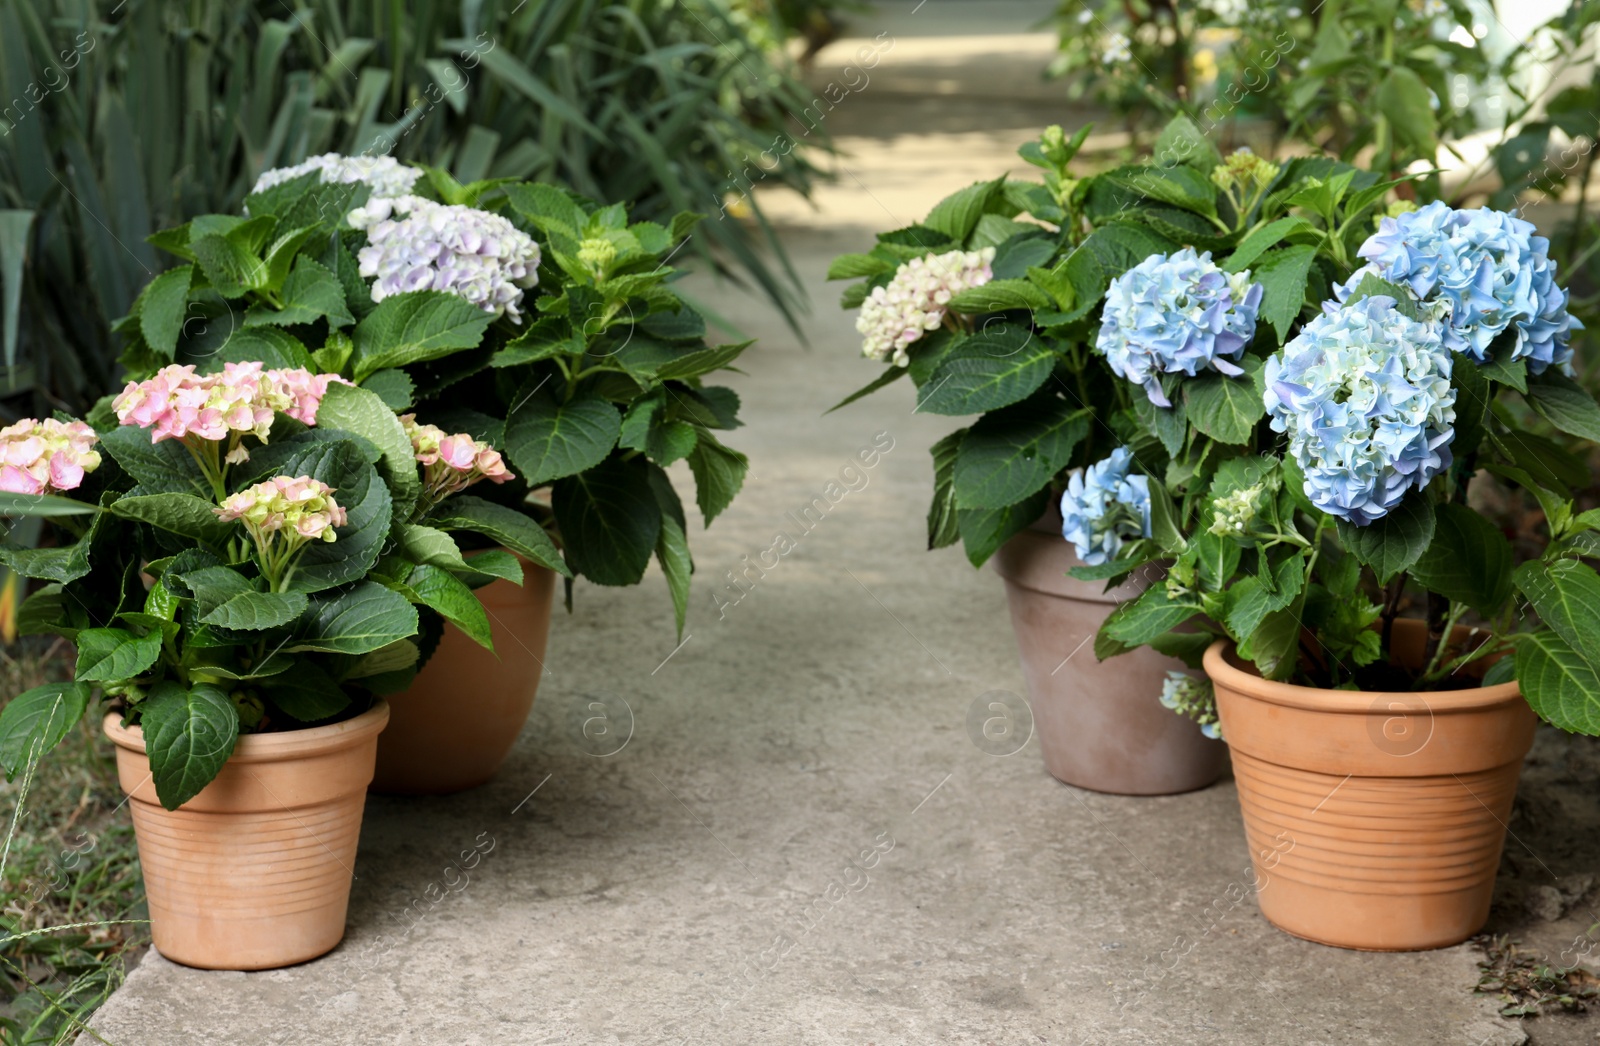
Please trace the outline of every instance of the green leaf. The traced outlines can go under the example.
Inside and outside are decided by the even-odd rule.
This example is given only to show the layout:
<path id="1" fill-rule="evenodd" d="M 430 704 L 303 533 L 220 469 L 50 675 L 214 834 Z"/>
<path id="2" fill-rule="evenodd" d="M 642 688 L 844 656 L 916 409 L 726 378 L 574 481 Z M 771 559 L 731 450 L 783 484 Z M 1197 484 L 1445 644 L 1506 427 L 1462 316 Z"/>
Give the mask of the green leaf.
<path id="1" fill-rule="evenodd" d="M 1214 534 L 1207 530 L 1198 532 L 1190 542 L 1202 586 L 1208 591 L 1220 591 L 1226 586 L 1238 569 L 1241 556 L 1240 545 L 1230 537 Z"/>
<path id="2" fill-rule="evenodd" d="M 1376 108 L 1390 123 L 1398 141 L 1408 147 L 1413 154 L 1431 161 L 1438 148 L 1436 118 L 1431 104 L 1432 92 L 1417 73 L 1403 65 L 1393 64 L 1372 94 Z"/>
<path id="3" fill-rule="evenodd" d="M 139 314 L 140 331 L 148 344 L 168 360 L 175 358 L 177 343 L 185 319 L 193 267 L 187 265 L 176 267 L 153 279 L 142 295 Z"/>
<path id="4" fill-rule="evenodd" d="M 31 762 L 35 761 L 54 748 L 87 711 L 92 689 L 86 681 L 49 683 L 29 690 L 11 699 L 0 712 L 0 763 L 9 782 Z"/>
<path id="5" fill-rule="evenodd" d="M 978 508 L 997 509 L 1012 505 L 1041 489 L 1070 462 L 1074 450 L 1088 432 L 1090 412 L 1086 409 L 1068 413 L 1056 400 L 1043 404 L 1027 402 L 982 417 L 971 429 L 960 445 L 954 472 L 954 486 L 958 505 L 964 509 Z"/>
<path id="6" fill-rule="evenodd" d="M 654 376 L 661 381 L 677 380 L 681 381 L 726 368 L 753 343 L 748 341 L 704 348 L 677 355 L 667 362 L 654 368 Z"/>
<path id="7" fill-rule="evenodd" d="M 397 518 L 408 517 L 420 493 L 420 480 L 411 442 L 396 415 L 376 393 L 362 387 L 331 383 L 318 409 L 318 427 L 325 429 L 341 429 L 367 440 L 381 452 L 379 467 L 393 497 L 393 509 Z M 340 496 L 339 503 L 347 508 L 344 498 Z"/>
<path id="8" fill-rule="evenodd" d="M 530 396 L 508 419 L 506 433 L 507 454 L 527 484 L 534 487 L 590 469 L 606 459 L 620 435 L 621 417 L 615 406 L 598 395 L 582 394 L 562 405 L 543 393 Z"/>
<path id="9" fill-rule="evenodd" d="M 1006 541 L 1038 520 L 1045 510 L 1048 498 L 1046 490 L 1040 490 L 1018 503 L 995 509 L 958 509 L 957 523 L 964 549 L 969 560 L 976 567 L 981 567 Z"/>
<path id="10" fill-rule="evenodd" d="M 1435 532 L 1435 514 L 1432 506 L 1424 496 L 1407 497 L 1386 515 L 1365 526 L 1356 526 L 1341 519 L 1337 524 L 1339 536 L 1345 548 L 1361 563 L 1373 569 L 1379 584 L 1386 584 L 1399 573 L 1411 569 L 1429 547 Z"/>
<path id="11" fill-rule="evenodd" d="M 347 440 L 312 442 L 281 465 L 282 475 L 312 477 L 336 489 L 335 499 L 348 515 L 346 525 L 336 528 L 334 542 L 312 542 L 304 548 L 286 585 L 289 590 L 310 594 L 363 578 L 376 562 L 390 533 L 392 506 L 389 489 L 355 443 Z M 319 411 L 319 422 L 325 421 Z"/>
<path id="12" fill-rule="evenodd" d="M 1183 381 L 1182 385 L 1186 416 L 1196 429 L 1221 443 L 1240 445 L 1248 443 L 1257 423 L 1265 416 L 1264 391 L 1264 362 L 1258 357 L 1246 355 L 1237 362 L 1247 373 L 1234 377 L 1213 373 L 1204 373 Z"/>
<path id="13" fill-rule="evenodd" d="M 975 227 L 991 200 L 1004 183 L 1005 178 L 1001 177 L 992 181 L 976 183 L 952 194 L 941 201 L 931 210 L 922 225 L 947 235 L 953 240 L 960 242 L 965 240 Z"/>
<path id="14" fill-rule="evenodd" d="M 120 425 L 101 434 L 98 447 L 105 452 L 145 490 L 151 492 L 184 492 L 210 497 L 211 492 L 193 459 L 179 440 L 174 439 L 153 443 L 151 429 Z"/>
<path id="15" fill-rule="evenodd" d="M 430 525 L 448 530 L 468 530 L 476 532 L 537 563 L 570 578 L 572 574 L 550 536 L 536 520 L 519 511 L 469 495 L 457 495 L 440 504 L 426 519 Z"/>
<path id="16" fill-rule="evenodd" d="M 306 723 L 326 720 L 345 710 L 350 704 L 350 698 L 335 680 L 316 664 L 304 658 L 298 658 L 287 670 L 273 675 L 262 685 L 263 696 L 271 704 L 291 718 Z"/>
<path id="17" fill-rule="evenodd" d="M 1254 634 L 1268 614 L 1288 608 L 1302 592 L 1305 580 L 1305 558 L 1299 555 L 1291 555 L 1273 567 L 1273 584 L 1270 588 L 1257 576 L 1244 577 L 1227 588 L 1225 602 L 1227 628 L 1234 637 L 1247 637 Z"/>
<path id="18" fill-rule="evenodd" d="M 494 316 L 460 297 L 440 291 L 403 292 L 384 299 L 354 329 L 353 377 L 358 383 L 377 370 L 436 359 L 458 351 L 477 347 Z"/>
<path id="19" fill-rule="evenodd" d="M 1515 657 L 1515 677 L 1522 695 L 1541 718 L 1564 730 L 1595 736 L 1600 734 L 1600 677 L 1592 663 L 1580 655 L 1559 635 L 1543 631 L 1520 636 Z"/>
<path id="20" fill-rule="evenodd" d="M 348 654 L 364 654 L 381 648 L 391 643 L 414 636 L 418 630 L 418 613 L 403 595 L 371 580 L 362 580 L 349 588 L 314 599 L 307 613 L 301 618 L 293 640 L 285 648 L 286 652 L 313 651 Z"/>
<path id="21" fill-rule="evenodd" d="M 1163 408 L 1153 403 L 1144 395 L 1132 396 L 1134 414 L 1141 428 L 1154 434 L 1171 457 L 1176 458 L 1180 455 L 1187 439 L 1189 429 L 1185 405 L 1181 397 L 1172 407 Z"/>
<path id="22" fill-rule="evenodd" d="M 907 368 L 896 366 L 889 366 L 875 379 L 867 385 L 857 390 L 828 409 L 825 414 L 831 413 L 844 407 L 888 385 L 909 373 Z"/>
<path id="23" fill-rule="evenodd" d="M 1154 585 L 1137 598 L 1120 604 L 1107 619 L 1103 627 L 1106 636 L 1130 647 L 1140 646 L 1177 627 L 1201 612 L 1199 605 L 1169 599 L 1164 585 Z"/>
<path id="24" fill-rule="evenodd" d="M 120 682 L 140 675 L 152 667 L 161 654 L 163 633 L 154 630 L 143 638 L 120 628 L 90 628 L 79 632 L 76 640 L 78 651 L 75 678 L 80 682 Z"/>
<path id="25" fill-rule="evenodd" d="M 403 670 L 416 664 L 420 659 L 420 650 L 415 640 L 401 640 L 362 656 L 344 674 L 344 679 L 358 679 Z"/>
<path id="26" fill-rule="evenodd" d="M 1298 215 L 1278 219 L 1249 233 L 1220 265 L 1224 270 L 1231 273 L 1237 273 L 1245 270 L 1268 249 L 1275 246 L 1290 235 L 1303 229 L 1313 228 L 1310 222 Z"/>
<path id="27" fill-rule="evenodd" d="M 853 279 L 895 272 L 897 265 L 894 261 L 869 254 L 852 253 L 836 257 L 830 264 L 825 277 L 829 280 Z"/>
<path id="28" fill-rule="evenodd" d="M 1184 551 L 1188 544 L 1183 534 L 1178 511 L 1164 485 L 1154 478 L 1147 478 L 1151 508 L 1150 515 L 1151 536 L 1163 551 L 1175 555 Z"/>
<path id="29" fill-rule="evenodd" d="M 468 586 L 444 569 L 425 563 L 414 567 L 405 583 L 405 588 L 415 601 L 430 607 L 486 649 L 493 651 L 492 633 L 488 616 L 482 603 Z"/>
<path id="30" fill-rule="evenodd" d="M 306 610 L 309 601 L 302 592 L 257 592 L 253 590 L 237 594 L 202 616 L 201 623 L 230 629 L 253 631 L 278 627 L 294 621 Z"/>
<path id="31" fill-rule="evenodd" d="M 1550 423 L 1564 432 L 1592 441 L 1600 441 L 1600 407 L 1586 390 L 1554 368 L 1549 368 L 1541 375 L 1529 376 L 1527 399 L 1531 406 Z"/>
<path id="32" fill-rule="evenodd" d="M 983 413 L 1021 401 L 1037 390 L 1049 378 L 1057 356 L 1026 327 L 1000 324 L 959 340 L 933 373 L 919 401 L 918 410 L 936 414 L 956 416 Z"/>
<path id="33" fill-rule="evenodd" d="M 33 495 L 0 492 L 0 516 L 11 517 L 54 517 L 97 513 L 101 510 L 96 506 L 57 495 Z"/>
<path id="34" fill-rule="evenodd" d="M 1260 316 L 1272 324 L 1281 342 L 1287 338 L 1289 329 L 1298 317 L 1305 302 L 1308 276 L 1317 252 L 1316 247 L 1311 245 L 1298 245 L 1270 251 L 1261 256 L 1259 263 L 1253 273 L 1253 281 L 1264 286 Z"/>
<path id="35" fill-rule="evenodd" d="M 1529 561 L 1516 569 L 1515 578 L 1516 586 L 1530 601 L 1544 623 L 1590 663 L 1600 663 L 1600 575 L 1578 560 L 1562 559 L 1551 562 Z"/>
<path id="36" fill-rule="evenodd" d="M 141 723 L 154 784 L 162 807 L 174 811 L 194 797 L 216 777 L 233 752 L 238 736 L 239 718 L 229 696 L 216 685 L 202 683 L 187 690 L 175 682 L 159 683 L 140 705 Z"/>
<path id="37" fill-rule="evenodd" d="M 1462 367 L 1475 366 L 1488 378 L 1509 386 L 1521 393 L 1527 393 L 1527 368 L 1525 359 L 1510 359 L 1509 346 L 1494 353 L 1485 362 L 1477 363 L 1465 358 L 1458 359 L 1457 365 Z"/>
<path id="38" fill-rule="evenodd" d="M 246 327 L 268 324 L 283 326 L 307 324 L 326 319 L 330 328 L 336 330 L 356 322 L 348 308 L 343 287 L 332 270 L 306 255 L 299 255 L 279 294 L 284 307 L 277 309 L 262 305 L 253 306 L 248 312 L 244 322 Z"/>
<path id="39" fill-rule="evenodd" d="M 1055 303 L 1050 297 L 1025 280 L 1013 279 L 997 279 L 983 285 L 966 289 L 953 296 L 947 304 L 949 309 L 956 312 L 973 315 L 1014 309 L 1039 310 L 1052 309 Z"/>
<path id="40" fill-rule="evenodd" d="M 1223 162 L 1221 155 L 1209 137 L 1188 117 L 1179 115 L 1172 118 L 1162 130 L 1153 147 L 1153 157 L 1160 166 L 1170 166 L 1174 164 L 1186 164 L 1209 176 L 1212 169 Z M 1088 130 L 1087 124 L 1083 130 Z"/>
<path id="41" fill-rule="evenodd" d="M 1461 504 L 1442 503 L 1435 507 L 1435 535 L 1427 549 L 1411 568 L 1411 576 L 1426 589 L 1467 605 L 1487 617 L 1494 617 L 1511 597 L 1512 581 L 1512 548 L 1499 529 L 1475 510 Z"/>
<path id="42" fill-rule="evenodd" d="M 386 406 L 397 413 L 405 411 L 412 406 L 415 400 L 416 387 L 412 378 L 403 370 L 391 368 L 374 372 L 361 385 L 377 395 Z"/>
<path id="43" fill-rule="evenodd" d="M 33 210 L 11 209 L 0 209 L 0 296 L 0 329 L 4 330 L 0 339 L 5 367 L 16 366 L 21 313 L 21 294 L 30 233 L 35 214 Z"/>
<path id="44" fill-rule="evenodd" d="M 955 463 L 961 441 L 968 430 L 961 429 L 940 439 L 931 448 L 934 471 L 934 493 L 927 520 L 930 550 L 945 547 L 959 539 L 958 513 L 953 482 Z"/>
<path id="45" fill-rule="evenodd" d="M 670 513 L 663 512 L 660 533 L 655 551 L 657 559 L 668 585 L 674 608 L 674 617 L 677 633 L 681 639 L 686 616 L 693 564 L 684 528 Z"/>
<path id="46" fill-rule="evenodd" d="M 214 502 L 191 494 L 175 492 L 121 497 L 111 504 L 110 511 L 117 516 L 150 524 L 207 545 L 224 544 L 237 528 L 235 523 L 222 521 L 216 514 Z"/>
<path id="47" fill-rule="evenodd" d="M 192 240 L 190 247 L 212 287 L 225 298 L 239 298 L 253 290 L 259 290 L 266 286 L 268 271 L 264 262 L 229 236 L 211 234 Z"/>
<path id="48" fill-rule="evenodd" d="M 748 457 L 725 446 L 715 439 L 708 430 L 701 428 L 697 430 L 699 441 L 687 460 L 696 481 L 696 501 L 708 528 L 714 518 L 727 508 L 742 486 L 748 467 Z"/>
<path id="49" fill-rule="evenodd" d="M 662 515 L 659 505 L 650 488 L 647 463 L 637 458 L 625 462 L 614 457 L 584 472 L 556 481 L 553 491 L 553 509 L 565 548 L 566 559 L 572 570 L 601 585 L 631 585 L 640 581 L 659 539 Z"/>
<path id="50" fill-rule="evenodd" d="M 1298 646 L 1303 627 L 1301 616 L 1304 601 L 1303 594 L 1289 606 L 1267 613 L 1249 634 L 1236 636 L 1240 643 L 1240 651 L 1253 662 L 1265 679 L 1282 680 L 1291 676 L 1298 662 Z"/>

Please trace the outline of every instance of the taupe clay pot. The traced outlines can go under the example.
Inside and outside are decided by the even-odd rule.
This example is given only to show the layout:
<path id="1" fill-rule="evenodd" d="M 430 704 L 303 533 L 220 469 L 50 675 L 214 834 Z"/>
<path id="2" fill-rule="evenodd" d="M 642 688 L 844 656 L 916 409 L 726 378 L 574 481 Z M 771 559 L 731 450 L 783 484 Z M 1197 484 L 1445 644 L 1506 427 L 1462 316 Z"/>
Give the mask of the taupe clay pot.
<path id="1" fill-rule="evenodd" d="M 1185 670 L 1183 663 L 1144 647 L 1101 663 L 1093 656 L 1094 634 L 1117 603 L 1137 595 L 1144 586 L 1129 584 L 1104 594 L 1104 583 L 1078 581 L 1066 573 L 1080 563 L 1071 544 L 1061 538 L 1059 517 L 1052 513 L 1005 543 L 991 562 L 1005 582 L 1031 708 L 1047 771 L 1062 782 L 1100 792 L 1133 795 L 1173 794 L 1203 788 L 1219 779 L 1227 763 L 1226 745 L 1205 737 L 1194 722 L 1162 706 L 1159 698 L 1168 670 Z"/>
<path id="2" fill-rule="evenodd" d="M 1323 690 L 1263 680 L 1221 640 L 1207 651 L 1205 665 L 1215 689 L 1224 736 L 1232 749 L 1234 772 L 1264 916 L 1292 935 L 1341 948 L 1390 951 L 1430 949 L 1458 944 L 1485 924 L 1523 757 L 1531 746 L 1536 720 L 1514 683 L 1449 691 L 1389 693 Z M 1396 621 L 1391 645 L 1397 661 L 1414 666 L 1422 663 L 1427 631 L 1421 621 Z"/>
<path id="3" fill-rule="evenodd" d="M 370 790 L 381 793 L 444 795 L 487 783 L 509 753 L 529 715 L 540 680 L 550 625 L 555 572 L 524 560 L 524 585 L 500 579 L 476 591 L 489 614 L 494 649 L 491 653 L 448 622 L 438 647 L 406 692 L 390 695 L 391 721 L 379 743 L 376 772 Z"/>
<path id="4" fill-rule="evenodd" d="M 122 727 L 120 712 L 106 716 L 103 730 L 115 744 L 119 781 L 130 802 L 156 949 L 169 960 L 205 969 L 256 970 L 290 966 L 324 954 L 342 940 L 367 785 L 371 778 L 377 737 L 390 715 L 381 699 L 371 710 L 345 722 L 302 730 L 243 736 L 217 778 L 175 812 L 164 809 L 156 796 L 140 726 Z"/>

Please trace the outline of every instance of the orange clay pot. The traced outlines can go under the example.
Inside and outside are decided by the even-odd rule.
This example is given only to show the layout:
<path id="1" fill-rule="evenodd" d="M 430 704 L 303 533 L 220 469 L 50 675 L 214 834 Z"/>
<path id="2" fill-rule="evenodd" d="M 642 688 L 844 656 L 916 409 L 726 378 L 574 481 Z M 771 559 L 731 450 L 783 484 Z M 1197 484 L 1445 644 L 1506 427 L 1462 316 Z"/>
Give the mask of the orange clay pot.
<path id="1" fill-rule="evenodd" d="M 1274 925 L 1298 937 L 1344 948 L 1387 951 L 1430 949 L 1460 944 L 1487 921 L 1492 891 L 1523 758 L 1531 746 L 1536 720 L 1514 683 L 1460 690 L 1392 693 L 1325 690 L 1263 680 L 1221 640 L 1205 654 L 1234 768 L 1262 912 Z M 1396 620 L 1391 650 L 1398 664 L 1422 665 L 1427 630 L 1421 621 Z"/>
<path id="2" fill-rule="evenodd" d="M 1167 671 L 1184 671 L 1184 663 L 1143 647 L 1104 662 L 1095 660 L 1093 636 L 1118 602 L 1137 596 L 1145 585 L 1129 582 L 1106 594 L 1103 582 L 1084 582 L 1066 573 L 1081 562 L 1060 532 L 1060 517 L 1053 511 L 1029 529 L 1017 534 L 998 550 L 991 563 L 1004 580 L 1032 714 L 1047 770 L 1060 781 L 1095 791 L 1129 795 L 1155 795 L 1185 792 L 1209 786 L 1221 776 L 1227 763 L 1226 745 L 1203 736 L 1198 725 L 1159 704 Z"/>
<path id="3" fill-rule="evenodd" d="M 502 578 L 476 591 L 489 614 L 494 652 L 488 651 L 448 622 L 438 647 L 406 692 L 389 696 L 393 718 L 380 741 L 372 791 L 391 794 L 447 794 L 482 785 L 494 775 L 513 746 L 532 708 L 542 671 L 550 625 L 555 572 L 523 560 L 524 580 L 522 587 Z"/>
<path id="4" fill-rule="evenodd" d="M 372 709 L 352 719 L 332 725 L 285 732 L 241 736 L 218 777 L 175 812 L 161 807 L 152 781 L 141 728 L 121 726 L 121 713 L 107 714 L 102 728 L 115 744 L 119 783 L 129 796 L 156 949 L 169 960 L 204 969 L 257 970 L 293 965 L 327 953 L 342 939 L 366 792 L 372 772 L 377 737 L 390 715 L 381 699 Z"/>

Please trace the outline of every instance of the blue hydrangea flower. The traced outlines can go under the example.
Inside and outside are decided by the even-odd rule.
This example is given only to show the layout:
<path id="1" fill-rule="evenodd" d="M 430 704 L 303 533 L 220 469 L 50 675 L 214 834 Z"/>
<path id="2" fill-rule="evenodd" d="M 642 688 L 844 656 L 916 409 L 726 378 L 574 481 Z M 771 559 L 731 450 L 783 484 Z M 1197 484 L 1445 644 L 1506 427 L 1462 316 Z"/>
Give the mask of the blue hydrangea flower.
<path id="1" fill-rule="evenodd" d="M 1534 224 L 1494 209 L 1456 210 L 1437 200 L 1417 210 L 1381 220 L 1380 229 L 1363 244 L 1358 254 L 1370 261 L 1334 292 L 1343 302 L 1368 273 L 1409 287 L 1423 303 L 1435 305 L 1444 324 L 1444 345 L 1484 363 L 1494 340 L 1509 329 L 1515 334 L 1511 359 L 1525 358 L 1530 371 L 1538 374 L 1552 364 L 1565 368 L 1571 358 L 1570 335 L 1584 325 L 1567 312 L 1568 293 L 1555 285 L 1556 264 L 1548 258 L 1548 239 L 1534 235 Z"/>
<path id="2" fill-rule="evenodd" d="M 1305 476 L 1304 493 L 1320 510 L 1362 526 L 1385 515 L 1413 488 L 1419 489 L 1450 464 L 1456 393 L 1450 383 L 1452 358 L 1436 325 L 1414 321 L 1397 310 L 1394 298 L 1373 295 L 1350 305 L 1324 304 L 1324 314 L 1316 317 L 1267 364 L 1265 401 L 1273 429 L 1290 435 L 1290 451 Z"/>
<path id="3" fill-rule="evenodd" d="M 1221 739 L 1221 730 L 1216 709 L 1214 690 L 1209 679 L 1199 679 L 1179 671 L 1168 671 L 1159 700 L 1164 707 L 1190 718 L 1200 725 L 1203 735 L 1211 739 Z"/>
<path id="4" fill-rule="evenodd" d="M 1128 474 L 1134 458 L 1127 447 L 1119 447 L 1108 457 L 1087 468 L 1072 471 L 1060 504 L 1064 538 L 1074 544 L 1079 558 L 1086 566 L 1103 564 L 1117 555 L 1126 539 L 1151 536 L 1150 501 L 1147 476 Z"/>
<path id="5" fill-rule="evenodd" d="M 1199 254 L 1187 247 L 1168 255 L 1154 254 L 1111 282 L 1106 297 L 1096 348 L 1105 355 L 1113 370 L 1144 388 L 1150 401 L 1165 408 L 1171 405 L 1160 387 L 1160 373 L 1181 373 L 1191 376 L 1207 367 L 1231 376 L 1243 373 L 1235 363 L 1254 336 L 1263 287 L 1251 282 L 1249 270 L 1231 275 L 1212 263 L 1210 252 Z"/>

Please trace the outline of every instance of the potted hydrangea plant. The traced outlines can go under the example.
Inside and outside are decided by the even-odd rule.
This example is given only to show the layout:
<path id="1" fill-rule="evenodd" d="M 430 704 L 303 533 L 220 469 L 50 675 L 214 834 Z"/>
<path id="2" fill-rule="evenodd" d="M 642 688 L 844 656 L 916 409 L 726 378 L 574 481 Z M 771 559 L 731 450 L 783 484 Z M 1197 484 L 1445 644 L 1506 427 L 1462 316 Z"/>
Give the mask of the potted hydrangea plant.
<path id="1" fill-rule="evenodd" d="M 1195 723 L 1170 715 L 1161 702 L 1176 703 L 1174 674 L 1198 667 L 1204 636 L 1169 633 L 1115 665 L 1098 664 L 1104 644 L 1089 645 L 1113 608 L 1166 581 L 1159 556 L 1135 574 L 1117 558 L 1126 544 L 1143 550 L 1172 519 L 1172 494 L 1209 470 L 1216 456 L 1249 447 L 1258 418 L 1264 355 L 1282 341 L 1300 311 L 1308 281 L 1327 281 L 1357 244 L 1388 189 L 1375 176 L 1319 159 L 1295 160 L 1281 168 L 1243 150 L 1224 160 L 1190 122 L 1179 118 L 1165 130 L 1150 161 L 1076 178 L 1070 167 L 1090 128 L 1070 137 L 1052 127 L 1020 154 L 1043 171 L 1042 183 L 1000 178 L 948 196 L 919 224 L 879 235 L 873 251 L 837 258 L 829 276 L 864 279 L 844 293 L 843 307 L 859 308 L 864 355 L 887 364 L 884 373 L 845 404 L 908 375 L 916 386 L 919 412 L 980 417 L 933 447 L 935 491 L 928 519 L 930 548 L 961 542 L 974 566 L 992 560 L 1004 578 L 1046 766 L 1062 781 L 1107 791 L 1150 794 L 1201 788 L 1221 775 L 1225 757 L 1212 720 Z M 1327 203 L 1329 179 L 1352 191 L 1339 207 Z"/>
<path id="2" fill-rule="evenodd" d="M 1148 539 L 1123 545 L 1116 570 L 1169 562 L 1168 579 L 1107 618 L 1096 644 L 1107 657 L 1146 643 L 1203 645 L 1209 684 L 1190 678 L 1173 685 L 1170 702 L 1219 723 L 1232 752 L 1246 828 L 1259 874 L 1273 884 L 1258 896 L 1264 915 L 1293 934 L 1348 948 L 1411 949 L 1457 944 L 1484 923 L 1519 773 L 1538 716 L 1566 730 L 1600 735 L 1600 632 L 1586 616 L 1600 603 L 1600 576 L 1583 560 L 1600 552 L 1600 511 L 1580 511 L 1573 498 L 1592 478 L 1574 443 L 1600 439 L 1600 407 L 1570 376 L 1574 330 L 1545 240 L 1524 220 L 1486 208 L 1464 211 L 1435 200 L 1418 209 L 1399 206 L 1343 258 L 1328 250 L 1336 280 L 1307 280 L 1295 334 L 1265 359 L 1250 441 L 1171 486 Z M 1537 550 L 1520 556 L 1490 513 L 1494 504 L 1537 503 L 1546 520 L 1542 533 L 1518 535 Z M 1300 198 L 1303 208 L 1335 214 L 1350 207 L 1349 180 Z"/>
<path id="3" fill-rule="evenodd" d="M 323 406 L 344 426 L 384 450 L 385 478 L 405 493 L 393 536 L 398 550 L 474 590 L 469 628 L 460 588 L 422 602 L 422 670 L 410 689 L 390 695 L 392 721 L 380 745 L 375 789 L 443 793 L 483 783 L 506 756 L 531 708 L 542 666 L 556 574 L 566 579 L 569 606 L 575 576 L 606 585 L 635 585 L 654 558 L 665 576 L 681 633 L 691 570 L 686 513 L 664 469 L 685 460 L 696 480 L 698 506 L 708 525 L 739 491 L 748 462 L 716 435 L 739 424 L 737 395 L 703 382 L 703 376 L 732 364 L 747 345 L 707 345 L 705 321 L 669 287 L 677 273 L 667 264 L 698 218 L 685 214 L 670 225 L 628 221 L 623 205 L 601 206 L 555 186 L 499 180 L 462 185 L 441 170 L 333 154 L 262 175 L 241 216 L 203 216 L 154 240 L 188 262 L 152 281 L 121 328 L 131 339 L 125 363 L 138 376 L 177 360 L 208 370 L 232 359 L 315 367 L 346 379 Z"/>
<path id="4" fill-rule="evenodd" d="M 390 714 L 381 695 L 408 684 L 419 656 L 417 595 L 436 570 L 387 548 L 400 495 L 373 466 L 380 453 L 366 438 L 328 425 L 327 396 L 342 381 L 333 375 L 246 361 L 201 376 L 192 366 L 172 365 L 128 387 L 96 413 L 97 429 L 84 421 L 23 421 L 0 432 L 0 482 L 6 515 L 41 515 L 56 526 L 57 543 L 37 548 L 0 547 L 0 562 L 43 583 L 19 611 L 19 631 L 63 635 L 78 647 L 74 678 L 22 693 L 0 713 L 0 758 L 9 777 L 28 773 L 89 709 L 95 689 L 114 704 L 103 725 L 116 746 L 119 777 L 130 798 L 156 947 L 171 960 L 206 968 L 259 969 L 301 962 L 326 952 L 342 938 L 353 859 L 378 736 Z"/>

